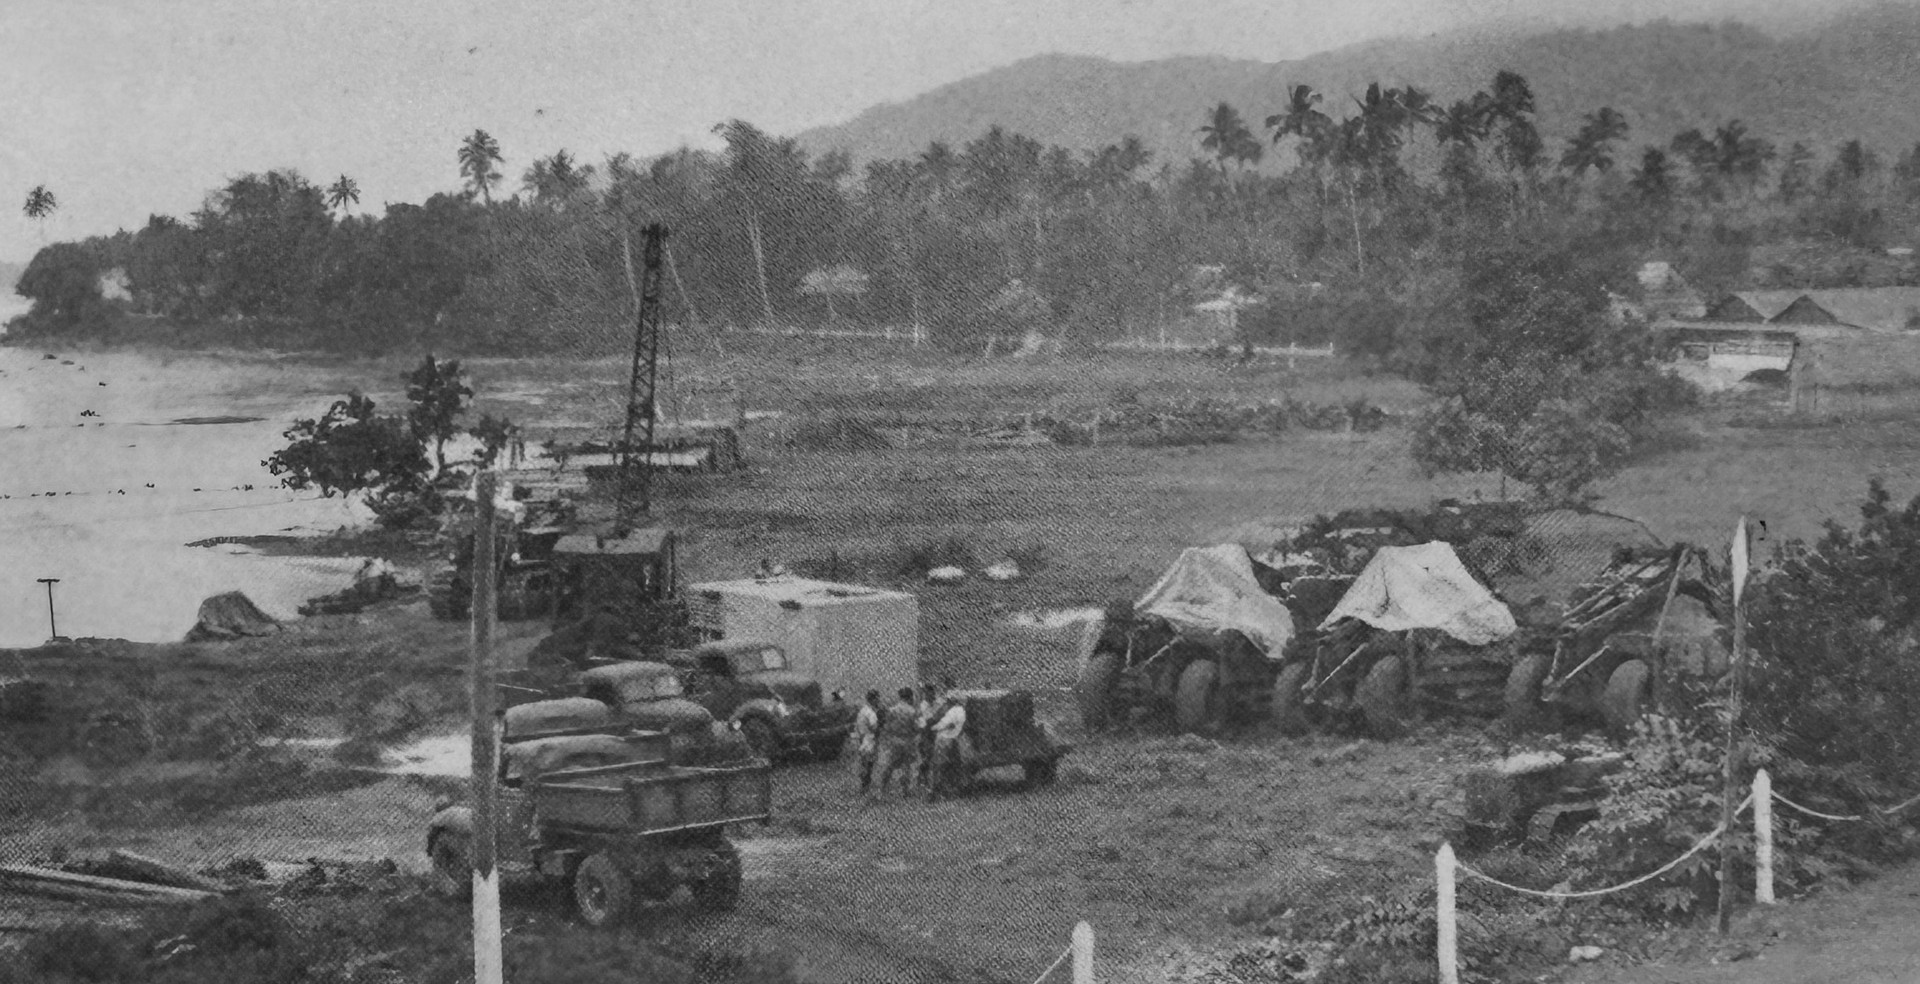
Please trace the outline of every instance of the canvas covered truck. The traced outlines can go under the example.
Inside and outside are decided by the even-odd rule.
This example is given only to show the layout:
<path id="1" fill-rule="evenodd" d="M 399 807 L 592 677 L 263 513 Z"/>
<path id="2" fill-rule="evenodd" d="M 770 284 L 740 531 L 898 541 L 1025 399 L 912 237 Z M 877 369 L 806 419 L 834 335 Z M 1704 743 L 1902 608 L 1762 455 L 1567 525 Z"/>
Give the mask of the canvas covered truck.
<path id="1" fill-rule="evenodd" d="M 1436 541 L 1420 545 L 1379 547 L 1336 604 L 1310 633 L 1303 633 L 1275 682 L 1271 705 L 1273 720 L 1283 733 L 1296 734 L 1354 715 L 1377 737 L 1400 737 L 1422 715 L 1445 714 L 1496 717 L 1502 709 L 1503 687 L 1524 636 L 1507 606 L 1463 564 L 1449 543 Z"/>
<path id="2" fill-rule="evenodd" d="M 583 707 L 525 705 L 509 711 L 499 770 L 499 856 L 503 868 L 528 870 L 569 883 L 577 911 L 588 924 L 601 927 L 627 916 L 640 900 L 666 900 L 683 886 L 704 907 L 725 910 L 735 905 L 741 886 L 740 858 L 727 833 L 729 825 L 771 820 L 771 770 L 764 762 L 726 769 L 670 765 L 666 735 L 612 728 L 612 733 L 593 733 L 606 719 Z M 452 897 L 464 897 L 471 889 L 473 822 L 471 807 L 443 802 L 427 824 L 426 849 L 439 889 Z"/>
<path id="3" fill-rule="evenodd" d="M 1084 725 L 1097 728 L 1157 717 L 1170 717 L 1182 731 L 1216 731 L 1231 721 L 1257 718 L 1266 712 L 1295 625 L 1286 604 L 1263 589 L 1246 549 L 1236 544 L 1184 549 L 1162 578 L 1128 609 L 1110 608 L 1093 649 L 1081 666 L 1076 693 Z"/>

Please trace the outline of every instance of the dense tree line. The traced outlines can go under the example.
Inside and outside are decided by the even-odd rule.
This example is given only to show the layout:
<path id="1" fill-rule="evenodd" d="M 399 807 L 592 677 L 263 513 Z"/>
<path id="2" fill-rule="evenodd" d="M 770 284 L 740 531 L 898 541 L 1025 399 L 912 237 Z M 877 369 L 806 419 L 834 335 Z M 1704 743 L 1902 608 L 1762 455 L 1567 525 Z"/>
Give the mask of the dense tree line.
<path id="1" fill-rule="evenodd" d="M 583 163 L 564 150 L 533 161 L 508 193 L 501 147 L 483 131 L 448 149 L 460 188 L 366 215 L 350 176 L 324 188 L 289 170 L 238 176 L 185 219 L 154 215 L 142 229 L 44 248 L 18 287 L 36 302 L 19 335 L 113 334 L 210 343 L 359 350 L 396 347 L 487 352 L 618 349 L 631 319 L 633 239 L 649 220 L 670 226 L 669 318 L 684 325 L 839 322 L 925 327 L 941 345 L 975 348 L 990 335 L 1039 327 L 1076 342 L 1147 333 L 1228 284 L 1263 300 L 1238 322 L 1249 340 L 1333 341 L 1354 354 L 1432 372 L 1433 342 L 1470 317 L 1446 302 L 1474 278 L 1470 260 L 1503 243 L 1553 241 L 1593 285 L 1625 291 L 1632 259 L 1661 254 L 1708 291 L 1747 284 L 1757 244 L 1802 238 L 1865 254 L 1910 228 L 1920 197 L 1920 147 L 1889 162 L 1855 140 L 1823 154 L 1801 143 L 1778 149 L 1734 122 L 1633 149 L 1627 120 L 1609 107 L 1590 112 L 1564 147 L 1546 146 L 1526 80 L 1502 71 L 1485 90 L 1448 102 L 1413 87 L 1372 87 L 1341 110 L 1307 85 L 1294 86 L 1258 125 L 1224 102 L 1197 116 L 1193 160 L 1156 162 L 1134 137 L 1080 154 L 995 128 L 960 146 L 935 142 L 910 159 L 872 161 L 857 172 L 843 153 L 812 155 L 739 119 L 716 126 L 725 148 Z M 1773 273 L 1783 280 L 1867 276 L 1859 267 Z M 89 287 L 111 270 L 125 292 Z"/>

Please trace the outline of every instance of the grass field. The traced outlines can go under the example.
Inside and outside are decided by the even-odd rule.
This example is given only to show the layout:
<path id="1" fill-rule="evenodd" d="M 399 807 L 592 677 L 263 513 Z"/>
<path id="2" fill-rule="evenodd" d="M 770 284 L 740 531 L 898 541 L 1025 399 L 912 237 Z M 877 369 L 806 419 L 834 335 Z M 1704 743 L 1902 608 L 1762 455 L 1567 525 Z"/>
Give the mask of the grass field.
<path id="1" fill-rule="evenodd" d="M 747 408 L 785 415 L 749 430 L 749 467 L 731 475 L 668 478 L 657 491 L 659 520 L 683 532 L 682 562 L 691 580 L 743 577 L 764 559 L 813 570 L 834 559 L 854 578 L 919 594 L 924 670 L 968 684 L 1035 688 L 1049 717 L 1080 743 L 1058 788 L 958 803 L 861 806 L 845 798 L 846 773 L 825 765 L 782 774 L 776 827 L 748 841 L 748 890 L 741 915 L 713 924 L 668 920 L 643 931 L 667 951 L 783 946 L 810 958 L 820 980 L 1029 980 L 1056 955 L 1075 919 L 1092 918 L 1133 980 L 1163 979 L 1179 954 L 1258 938 L 1284 910 L 1329 911 L 1368 892 L 1425 877 L 1429 806 L 1453 772 L 1496 748 L 1470 729 L 1332 755 L 1334 744 L 1249 736 L 1218 746 L 1161 736 L 1079 736 L 1066 692 L 1074 677 L 1073 633 L 1015 627 L 1012 615 L 1137 597 L 1183 547 L 1235 540 L 1261 546 L 1312 515 L 1352 506 L 1419 506 L 1441 497 L 1500 496 L 1497 476 L 1422 477 L 1410 464 L 1403 425 L 1368 433 L 1306 431 L 1187 447 L 985 447 L 938 441 L 910 449 L 811 451 L 785 444 L 797 421 L 844 416 L 878 424 L 978 422 L 1134 400 L 1366 400 L 1398 412 L 1421 405 L 1415 387 L 1326 359 L 1247 367 L 1193 357 L 1113 356 L 997 362 L 803 340 L 679 353 L 666 403 L 693 415 Z M 240 725 L 288 734 L 391 736 L 455 727 L 462 711 L 463 626 L 429 621 L 418 604 L 303 622 L 283 637 L 218 646 L 136 647 L 120 657 L 40 654 L 27 662 L 76 693 L 143 702 L 186 760 L 214 769 L 194 728 L 246 706 Z M 1640 521 L 1662 538 L 1721 544 L 1742 511 L 1765 522 L 1772 539 L 1814 536 L 1829 517 L 1851 524 L 1870 477 L 1883 477 L 1899 499 L 1920 490 L 1920 404 L 1909 398 L 1920 367 L 1913 345 L 1876 340 L 1828 358 L 1873 405 L 1815 420 L 1786 420 L 1748 394 L 1708 406 L 1598 489 L 1600 507 Z M 248 844 L 251 832 L 307 817 L 319 839 L 257 838 L 271 852 L 406 853 L 426 794 L 407 779 L 342 779 L 343 769 L 302 772 L 313 789 L 229 770 L 159 782 L 129 805 L 91 792 L 58 816 L 34 815 L 1 849 L 138 845 L 183 855 Z M 625 399 L 623 360 L 472 363 L 480 410 L 509 413 L 537 441 L 550 431 L 606 433 Z M 274 386 L 315 394 L 363 387 L 384 402 L 396 398 L 402 361 L 330 362 L 304 373 L 283 367 Z M 900 561 L 952 542 L 982 565 L 1014 553 L 1029 570 L 1019 581 L 928 585 Z M 532 916 L 517 945 L 580 939 L 556 919 Z"/>

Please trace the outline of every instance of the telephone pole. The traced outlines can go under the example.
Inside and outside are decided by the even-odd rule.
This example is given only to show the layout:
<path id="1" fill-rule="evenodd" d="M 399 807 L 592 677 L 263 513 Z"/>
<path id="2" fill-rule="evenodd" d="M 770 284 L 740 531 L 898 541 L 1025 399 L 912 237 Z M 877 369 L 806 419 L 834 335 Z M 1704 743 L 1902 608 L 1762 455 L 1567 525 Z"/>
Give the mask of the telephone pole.
<path id="1" fill-rule="evenodd" d="M 473 815 L 473 934 L 476 984 L 501 984 L 503 971 L 502 936 L 498 873 L 496 863 L 497 844 L 496 799 L 497 726 L 495 704 L 493 636 L 496 614 L 496 474 L 488 468 L 477 473 L 474 486 L 476 517 L 474 546 L 470 672 L 472 724 L 472 770 L 470 780 Z"/>
<path id="2" fill-rule="evenodd" d="M 60 582 L 59 578 L 39 578 L 37 582 L 47 585 L 50 633 L 50 641 L 59 638 L 55 616 L 53 592 L 53 585 Z"/>

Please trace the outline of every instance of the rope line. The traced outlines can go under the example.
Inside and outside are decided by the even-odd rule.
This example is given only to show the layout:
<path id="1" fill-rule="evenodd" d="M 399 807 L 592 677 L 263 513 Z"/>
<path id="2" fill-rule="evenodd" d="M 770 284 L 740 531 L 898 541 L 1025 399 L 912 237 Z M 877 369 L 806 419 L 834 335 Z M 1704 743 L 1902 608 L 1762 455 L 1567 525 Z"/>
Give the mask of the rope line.
<path id="1" fill-rule="evenodd" d="M 1052 964 L 1035 979 L 1034 984 L 1041 984 L 1072 955 L 1073 949 L 1070 945 Z"/>
<path id="2" fill-rule="evenodd" d="M 1865 819 L 1865 815 L 1835 815 L 1817 811 L 1792 801 L 1777 791 L 1773 791 L 1772 797 L 1775 801 L 1807 815 L 1833 821 L 1859 821 Z M 1920 794 L 1892 807 L 1883 809 L 1875 807 L 1875 811 L 1885 815 L 1889 815 L 1901 812 L 1920 801 Z"/>
<path id="3" fill-rule="evenodd" d="M 1714 829 L 1686 851 L 1658 869 L 1620 885 L 1607 888 L 1572 892 L 1556 892 L 1530 889 L 1502 882 L 1476 870 L 1462 862 L 1456 862 L 1455 867 L 1460 871 L 1470 876 L 1505 889 L 1527 895 L 1544 898 L 1567 899 L 1596 897 L 1620 892 L 1648 882 L 1672 870 L 1680 864 L 1709 845 L 1725 832 L 1725 825 L 1717 825 Z M 1753 799 L 1751 792 L 1734 811 L 1736 816 L 1749 807 Z"/>

